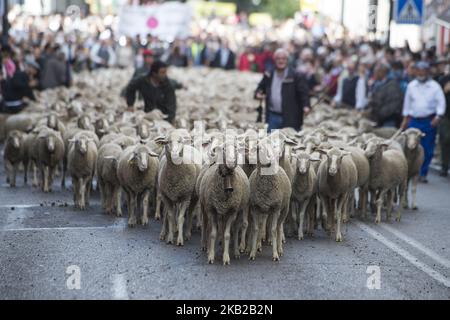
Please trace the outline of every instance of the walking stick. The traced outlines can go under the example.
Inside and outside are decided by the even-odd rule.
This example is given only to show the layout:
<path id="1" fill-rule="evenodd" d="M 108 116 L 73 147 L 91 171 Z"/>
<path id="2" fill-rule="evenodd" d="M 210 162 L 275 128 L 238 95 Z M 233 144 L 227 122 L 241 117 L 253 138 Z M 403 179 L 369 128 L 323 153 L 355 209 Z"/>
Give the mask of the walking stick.
<path id="1" fill-rule="evenodd" d="M 259 107 L 258 105 L 257 109 L 258 114 L 256 122 L 259 123 L 263 122 L 263 99 L 260 99 L 259 102 Z"/>

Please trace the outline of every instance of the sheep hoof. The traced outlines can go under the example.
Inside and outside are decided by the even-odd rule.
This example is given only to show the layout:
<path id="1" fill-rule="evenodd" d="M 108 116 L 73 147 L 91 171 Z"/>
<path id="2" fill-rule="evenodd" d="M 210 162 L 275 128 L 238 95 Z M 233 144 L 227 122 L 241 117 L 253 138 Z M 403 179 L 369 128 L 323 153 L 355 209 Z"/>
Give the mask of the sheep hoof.
<path id="1" fill-rule="evenodd" d="M 184 246 L 184 245 L 183 241 L 179 240 L 177 242 L 177 246 Z"/>
<path id="2" fill-rule="evenodd" d="M 246 251 L 244 247 L 240 247 L 239 250 L 240 253 L 245 253 L 245 251 Z"/>
<path id="3" fill-rule="evenodd" d="M 191 239 L 191 235 L 189 234 L 190 235 L 185 235 L 184 239 L 185 241 L 189 241 Z"/>
<path id="4" fill-rule="evenodd" d="M 136 226 L 136 222 L 128 222 L 128 226 L 132 228 L 134 228 Z"/>
<path id="5" fill-rule="evenodd" d="M 117 212 L 116 215 L 116 217 L 122 217 L 122 212 Z"/>
<path id="6" fill-rule="evenodd" d="M 280 261 L 279 255 L 278 257 L 277 255 L 273 257 L 272 260 L 272 261 L 276 262 Z"/>
<path id="7" fill-rule="evenodd" d="M 375 219 L 375 223 L 378 224 L 381 222 L 380 219 Z"/>
<path id="8" fill-rule="evenodd" d="M 202 247 L 201 250 L 201 251 L 206 252 L 207 250 L 207 248 L 206 247 Z"/>
<path id="9" fill-rule="evenodd" d="M 212 257 L 208 258 L 208 264 L 214 264 L 214 258 L 210 258 Z"/>
<path id="10" fill-rule="evenodd" d="M 148 218 L 143 218 L 142 221 L 142 226 L 147 226 L 149 223 Z"/>
<path id="11" fill-rule="evenodd" d="M 224 257 L 223 260 L 223 265 L 230 265 L 230 257 L 228 256 L 229 257 Z"/>
<path id="12" fill-rule="evenodd" d="M 251 261 L 255 261 L 255 256 L 250 255 L 249 260 Z"/>
<path id="13" fill-rule="evenodd" d="M 337 235 L 336 238 L 336 242 L 342 242 L 342 236 L 341 235 Z"/>
<path id="14" fill-rule="evenodd" d="M 303 240 L 304 236 L 303 235 L 299 235 L 298 238 L 298 240 Z"/>
<path id="15" fill-rule="evenodd" d="M 235 259 L 238 260 L 240 259 L 240 254 L 239 253 L 235 253 L 234 256 Z"/>
<path id="16" fill-rule="evenodd" d="M 160 216 L 155 216 L 155 220 L 158 221 L 160 220 Z"/>
<path id="17" fill-rule="evenodd" d="M 413 206 L 412 209 L 413 210 L 418 210 L 418 207 L 417 206 Z"/>

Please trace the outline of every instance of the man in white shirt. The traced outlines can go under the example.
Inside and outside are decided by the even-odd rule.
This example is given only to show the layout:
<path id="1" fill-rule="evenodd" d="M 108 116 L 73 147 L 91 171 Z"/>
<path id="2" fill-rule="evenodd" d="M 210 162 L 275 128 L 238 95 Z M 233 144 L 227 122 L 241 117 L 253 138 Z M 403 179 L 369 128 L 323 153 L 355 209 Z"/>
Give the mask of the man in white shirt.
<path id="1" fill-rule="evenodd" d="M 429 63 L 422 61 L 416 64 L 417 73 L 417 77 L 408 85 L 405 96 L 403 110 L 403 118 L 402 129 L 406 129 L 407 127 L 420 129 L 425 135 L 420 142 L 425 152 L 425 159 L 420 174 L 420 181 L 425 183 L 428 182 L 426 178 L 431 161 L 433 157 L 435 147 L 437 130 L 440 120 L 444 116 L 446 109 L 445 97 L 441 86 L 429 76 Z"/>

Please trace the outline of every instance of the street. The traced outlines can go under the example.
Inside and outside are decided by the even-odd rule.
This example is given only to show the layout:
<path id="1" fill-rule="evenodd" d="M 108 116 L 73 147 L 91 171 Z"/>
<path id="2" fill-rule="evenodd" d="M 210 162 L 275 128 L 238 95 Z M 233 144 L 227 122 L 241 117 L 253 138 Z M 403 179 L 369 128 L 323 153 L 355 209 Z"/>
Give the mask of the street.
<path id="1" fill-rule="evenodd" d="M 200 235 L 197 230 L 184 247 L 176 247 L 159 241 L 160 222 L 152 219 L 148 227 L 127 228 L 126 217 L 116 218 L 101 213 L 99 194 L 95 192 L 90 208 L 83 212 L 74 210 L 71 191 L 62 191 L 56 178 L 53 193 L 45 194 L 29 186 L 23 187 L 22 174 L 18 174 L 18 188 L 12 189 L 6 185 L 2 158 L 0 176 L 0 299 L 450 299 L 450 217 L 449 180 L 432 173 L 429 184 L 420 184 L 418 190 L 419 211 L 405 210 L 401 223 L 384 221 L 379 225 L 375 225 L 372 216 L 366 223 L 354 218 L 344 228 L 344 242 L 337 243 L 319 228 L 313 236 L 301 241 L 288 237 L 285 247 L 285 254 L 279 263 L 271 262 L 271 248 L 266 245 L 253 263 L 245 255 L 239 260 L 232 259 L 231 266 L 223 266 L 219 258 L 214 265 L 208 265 L 206 255 L 200 249 Z M 78 282 L 72 282 L 74 269 L 79 275 Z M 374 272 L 379 274 L 379 281 L 371 282 Z"/>

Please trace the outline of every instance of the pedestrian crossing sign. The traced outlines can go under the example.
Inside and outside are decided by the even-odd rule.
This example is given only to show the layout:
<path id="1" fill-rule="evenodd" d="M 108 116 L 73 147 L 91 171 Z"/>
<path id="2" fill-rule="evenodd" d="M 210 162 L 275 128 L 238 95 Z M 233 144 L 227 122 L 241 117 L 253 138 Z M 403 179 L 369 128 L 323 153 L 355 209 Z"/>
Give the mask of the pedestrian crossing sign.
<path id="1" fill-rule="evenodd" d="M 422 24 L 424 15 L 424 0 L 395 0 L 395 20 L 397 24 Z"/>

